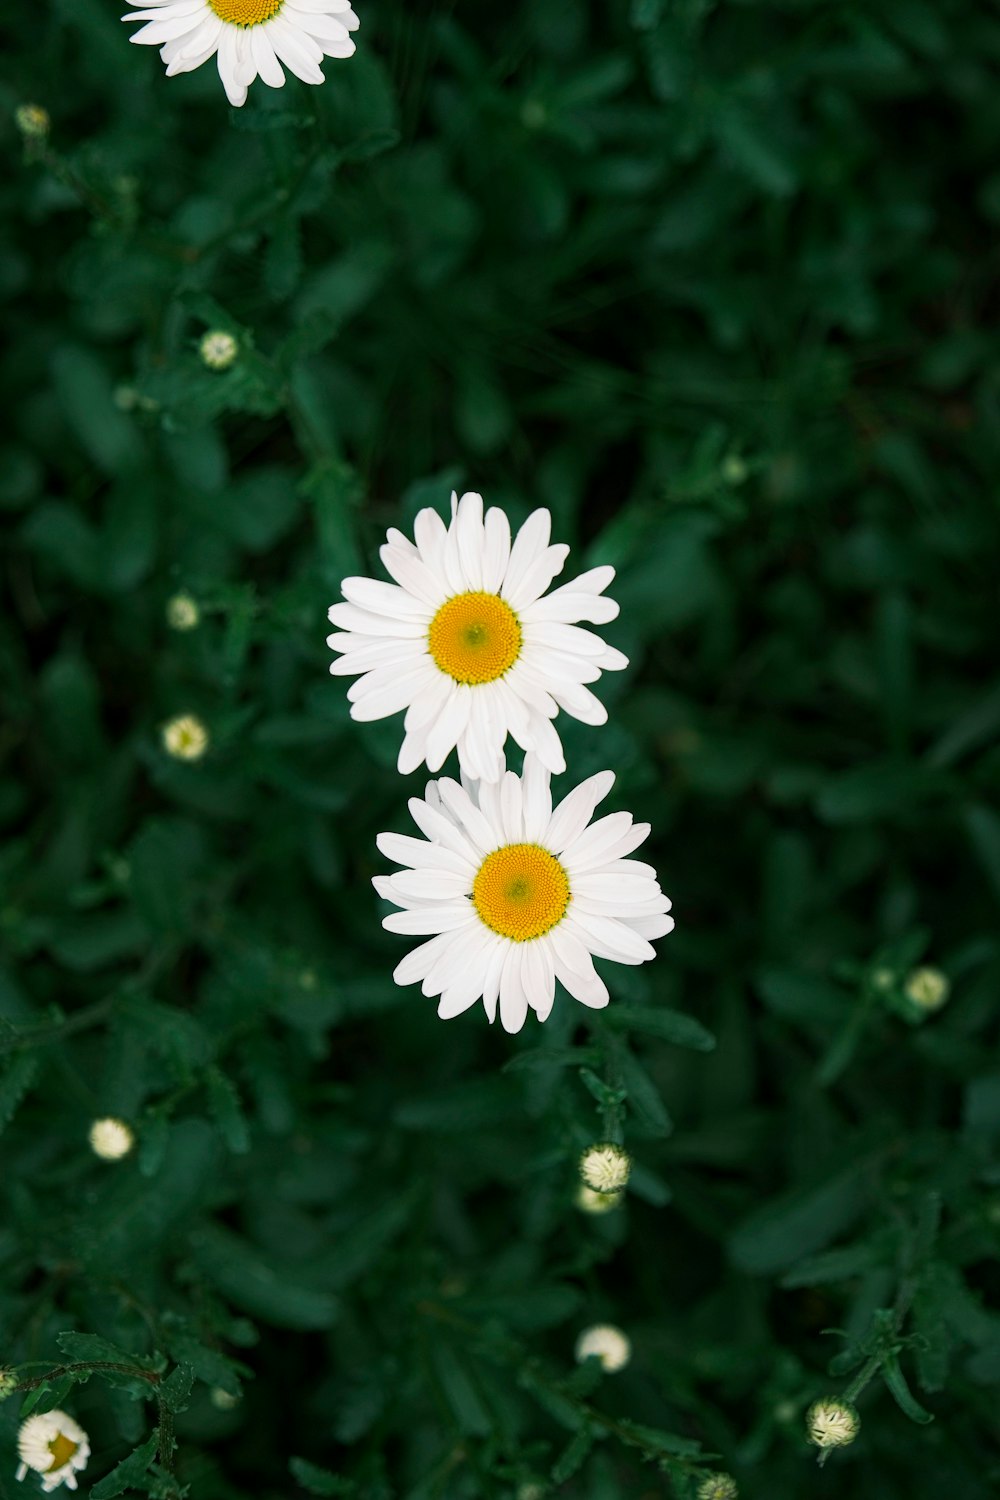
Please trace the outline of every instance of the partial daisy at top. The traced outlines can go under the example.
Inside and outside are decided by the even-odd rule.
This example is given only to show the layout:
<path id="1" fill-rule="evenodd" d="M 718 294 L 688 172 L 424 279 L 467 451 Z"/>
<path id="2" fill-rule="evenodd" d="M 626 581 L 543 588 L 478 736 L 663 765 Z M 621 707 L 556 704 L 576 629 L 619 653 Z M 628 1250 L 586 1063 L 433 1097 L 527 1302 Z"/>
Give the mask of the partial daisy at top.
<path id="1" fill-rule="evenodd" d="M 548 509 L 536 509 L 512 539 L 508 516 L 495 506 L 484 513 L 480 494 L 453 495 L 450 525 L 431 508 L 416 515 L 413 541 L 391 528 L 379 557 L 396 583 L 349 577 L 341 585 L 346 602 L 332 606 L 328 617 L 337 630 L 327 644 L 340 655 L 330 671 L 359 678 L 348 691 L 353 719 L 367 721 L 406 711 L 397 768 L 405 775 L 423 764 L 436 773 L 456 746 L 462 773 L 477 780 L 497 783 L 505 767 L 504 748 L 508 735 L 554 774 L 566 769 L 562 746 L 553 722 L 560 710 L 591 726 L 606 723 L 606 709 L 588 687 L 606 671 L 624 669 L 628 659 L 578 622 L 604 624 L 618 616 L 618 605 L 602 593 L 615 576 L 612 566 L 596 567 L 547 594 L 567 559 L 569 546 L 550 543 L 551 517 Z"/>
<path id="2" fill-rule="evenodd" d="M 499 783 L 459 783 L 447 777 L 428 783 L 424 798 L 411 798 L 409 808 L 423 839 L 384 832 L 376 841 L 382 854 L 405 868 L 391 875 L 373 877 L 378 894 L 401 909 L 383 918 L 386 930 L 424 939 L 398 965 L 393 976 L 399 986 L 420 982 L 424 995 L 439 996 L 438 1016 L 451 1019 L 482 1000 L 491 1024 L 499 1013 L 505 1031 L 519 1032 L 531 1008 L 543 1022 L 553 1009 L 556 979 L 573 998 L 592 1009 L 607 1006 L 610 992 L 592 962 L 595 957 L 634 966 L 656 957 L 651 942 L 673 930 L 670 906 L 650 865 L 628 858 L 649 835 L 649 824 L 634 823 L 629 812 L 616 812 L 593 821 L 594 811 L 615 783 L 609 770 L 581 782 L 553 809 L 549 774 L 534 756 L 526 756 L 523 776 L 507 771 Z"/>
<path id="3" fill-rule="evenodd" d="M 127 0 L 138 8 L 122 17 L 123 21 L 143 21 L 147 23 L 131 36 L 131 42 L 158 46 L 168 76 L 196 69 L 215 55 L 219 74 L 231 105 L 243 106 L 249 86 L 258 76 L 273 89 L 284 85 L 286 68 L 309 85 L 324 83 L 321 65 L 324 57 L 349 58 L 356 49 L 350 34 L 360 23 L 348 0 Z"/>

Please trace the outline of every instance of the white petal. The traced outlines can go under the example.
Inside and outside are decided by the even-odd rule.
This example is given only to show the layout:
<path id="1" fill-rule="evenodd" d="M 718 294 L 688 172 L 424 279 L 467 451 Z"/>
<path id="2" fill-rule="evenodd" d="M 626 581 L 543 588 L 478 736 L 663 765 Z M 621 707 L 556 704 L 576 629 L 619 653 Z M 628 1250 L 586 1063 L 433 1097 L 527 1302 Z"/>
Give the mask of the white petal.
<path id="1" fill-rule="evenodd" d="M 578 837 L 589 822 L 596 807 L 609 793 L 614 784 L 615 776 L 612 771 L 604 771 L 588 778 L 569 793 L 556 808 L 545 834 L 543 842 L 546 848 L 558 855 Z"/>
<path id="2" fill-rule="evenodd" d="M 527 1015 L 528 1003 L 522 978 L 522 958 L 523 944 L 511 943 L 506 955 L 500 982 L 499 1002 L 501 1023 L 505 1031 L 513 1035 L 521 1030 Z"/>

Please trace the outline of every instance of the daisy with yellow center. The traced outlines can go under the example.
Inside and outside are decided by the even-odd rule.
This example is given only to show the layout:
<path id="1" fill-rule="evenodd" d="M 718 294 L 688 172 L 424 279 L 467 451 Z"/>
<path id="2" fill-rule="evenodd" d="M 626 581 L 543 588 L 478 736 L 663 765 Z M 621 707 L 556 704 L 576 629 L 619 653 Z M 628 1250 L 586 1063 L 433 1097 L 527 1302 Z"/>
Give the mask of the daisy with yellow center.
<path id="1" fill-rule="evenodd" d="M 325 80 L 320 66 L 324 57 L 345 58 L 352 55 L 356 46 L 350 35 L 360 23 L 348 0 L 127 0 L 137 8 L 121 19 L 148 23 L 130 37 L 133 42 L 158 46 L 168 76 L 193 70 L 216 56 L 219 75 L 231 105 L 243 106 L 249 86 L 258 76 L 272 88 L 284 86 L 285 74 L 282 64 L 305 83 L 320 84 Z"/>
<path id="2" fill-rule="evenodd" d="M 20 1462 L 16 1475 L 18 1481 L 24 1480 L 29 1469 L 40 1473 L 43 1491 L 49 1492 L 64 1484 L 70 1489 L 77 1489 L 76 1472 L 82 1471 L 86 1466 L 90 1453 L 88 1436 L 75 1420 L 63 1411 L 55 1410 L 30 1416 L 20 1426 L 17 1443 Z"/>
<path id="3" fill-rule="evenodd" d="M 449 526 L 430 508 L 417 515 L 413 542 L 393 528 L 379 554 L 394 584 L 354 576 L 341 584 L 345 602 L 332 606 L 328 616 L 337 629 L 327 642 L 339 654 L 330 671 L 359 679 L 347 691 L 355 720 L 374 720 L 405 711 L 399 771 L 406 774 L 423 764 L 436 773 L 455 747 L 463 774 L 493 784 L 502 776 L 507 735 L 554 773 L 566 769 L 561 742 L 552 722 L 561 710 L 592 726 L 606 722 L 607 712 L 588 687 L 606 671 L 625 668 L 627 659 L 578 622 L 604 624 L 617 616 L 618 606 L 602 594 L 615 575 L 612 567 L 598 567 L 550 593 L 546 592 L 568 557 L 567 545 L 550 545 L 551 516 L 545 508 L 534 511 L 513 539 L 506 514 L 494 507 L 485 512 L 480 494 L 453 495 Z"/>
<path id="4" fill-rule="evenodd" d="M 507 1032 L 520 1031 L 530 1007 L 543 1022 L 552 1011 L 556 979 L 573 998 L 594 1009 L 607 1005 L 609 993 L 592 960 L 597 957 L 635 966 L 656 956 L 650 942 L 673 929 L 669 900 L 662 894 L 653 867 L 628 858 L 650 831 L 622 811 L 591 822 L 596 807 L 614 785 L 613 772 L 603 772 L 581 783 L 553 809 L 548 772 L 535 756 L 527 756 L 523 776 L 507 771 L 499 782 L 459 783 L 447 777 L 428 783 L 423 799 L 413 797 L 408 806 L 424 840 L 385 832 L 377 840 L 381 853 L 405 869 L 373 880 L 378 894 L 401 909 L 382 921 L 387 930 L 426 938 L 395 969 L 397 984 L 421 983 L 424 995 L 439 996 L 438 1015 L 447 1020 L 482 1000 L 491 1024 L 498 1014 Z"/>

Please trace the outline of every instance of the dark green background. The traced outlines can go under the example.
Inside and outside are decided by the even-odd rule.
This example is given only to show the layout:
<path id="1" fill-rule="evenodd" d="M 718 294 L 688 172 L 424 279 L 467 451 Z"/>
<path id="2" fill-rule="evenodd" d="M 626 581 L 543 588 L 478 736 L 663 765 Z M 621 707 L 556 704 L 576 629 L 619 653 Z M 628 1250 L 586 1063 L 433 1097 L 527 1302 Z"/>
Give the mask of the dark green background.
<path id="1" fill-rule="evenodd" d="M 177 1410 L 176 1478 L 151 1468 L 152 1380 L 109 1372 L 50 1390 L 91 1432 L 94 1483 L 137 1445 L 136 1487 L 206 1500 L 316 1493 L 420 1500 L 513 1497 L 527 1481 L 582 1500 L 695 1495 L 703 1447 L 752 1500 L 821 1495 L 867 1500 L 985 1500 L 996 1489 L 1000 1223 L 998 514 L 1000 10 L 982 0 L 528 0 L 359 4 L 359 51 L 319 88 L 253 89 L 245 110 L 230 111 L 213 68 L 168 81 L 154 49 L 131 47 L 111 0 L 6 6 L 0 206 L 2 578 L 0 1121 L 0 1363 L 39 1362 L 22 1377 L 108 1356 L 82 1334 L 161 1361 L 161 1408 Z M 325 612 L 346 572 L 378 572 L 377 543 L 456 487 L 477 488 L 517 519 L 544 502 L 577 570 L 612 561 L 622 616 L 606 633 L 633 664 L 599 686 L 612 720 L 597 732 L 560 720 L 573 780 L 609 765 L 619 776 L 611 802 L 654 824 L 649 847 L 678 919 L 653 966 L 605 970 L 615 999 L 601 1016 L 559 998 L 551 1022 L 508 1039 L 475 1012 L 449 1024 L 390 974 L 406 943 L 380 931 L 374 834 L 408 827 L 406 783 L 393 772 L 400 721 L 355 727 L 328 665 Z M 862 1436 L 819 1472 L 801 1434 L 807 1402 L 847 1387 L 850 1350 L 875 1347 L 880 1308 L 897 1310 L 878 1350 L 914 1423 L 878 1374 L 861 1398 Z M 601 1082 L 622 1087 L 635 1173 L 626 1208 L 593 1220 L 572 1206 L 577 1151 L 602 1131 Z M 618 1322 L 633 1338 L 633 1364 L 614 1378 L 572 1373 L 576 1333 L 595 1319 Z M 950 975 L 951 1002 L 921 1026 L 900 1014 L 899 983 L 918 960 Z M 88 1122 L 110 1111 L 134 1121 L 138 1156 L 107 1168 L 86 1147 Z M 200 713 L 213 739 L 198 765 L 172 762 L 159 742 L 165 718 Z M 224 376 L 201 368 L 196 341 L 212 325 L 239 335 L 241 360 Z M 50 147 L 25 151 L 10 117 L 28 99 L 52 112 Z M 0 1407 L 0 1498 L 12 1495 L 20 1394 Z M 164 605 L 180 589 L 199 600 L 203 623 L 188 635 L 168 630 Z M 236 1388 L 241 1366 L 253 1373 L 232 1411 L 211 1405 L 210 1387 Z"/>

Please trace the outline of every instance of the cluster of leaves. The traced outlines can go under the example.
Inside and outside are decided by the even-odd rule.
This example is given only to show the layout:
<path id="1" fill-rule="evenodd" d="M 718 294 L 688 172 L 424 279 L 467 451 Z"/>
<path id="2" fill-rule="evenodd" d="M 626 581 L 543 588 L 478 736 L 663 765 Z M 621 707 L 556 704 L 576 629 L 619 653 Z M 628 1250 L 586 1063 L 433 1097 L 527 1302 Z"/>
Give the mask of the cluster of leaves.
<path id="1" fill-rule="evenodd" d="M 994 1494 L 999 1211 L 1000 691 L 995 679 L 1000 369 L 994 263 L 980 249 L 1000 217 L 1000 14 L 971 0 L 522 0 L 503 6 L 384 2 L 362 12 L 359 53 L 318 88 L 254 89 L 243 111 L 229 111 L 211 68 L 169 81 L 102 0 L 60 0 L 6 15 L 12 82 L 0 87 L 9 172 L 0 188 L 2 664 L 0 751 L 0 1356 L 21 1387 L 0 1409 L 0 1497 L 11 1495 L 18 1421 L 65 1404 L 91 1433 L 93 1494 L 267 1500 L 298 1493 L 406 1500 L 694 1495 L 709 1468 L 730 1471 L 749 1500 L 813 1487 L 801 1416 L 817 1394 L 860 1391 L 862 1435 L 820 1478 L 859 1500 Z M 614 562 L 622 619 L 608 631 L 634 667 L 602 685 L 612 723 L 564 730 L 573 775 L 614 767 L 617 804 L 654 823 L 650 850 L 679 918 L 655 965 L 611 972 L 613 1007 L 585 1015 L 562 996 L 549 1022 L 511 1041 L 474 1013 L 442 1027 L 431 1002 L 391 984 L 401 947 L 378 928 L 375 833 L 407 826 L 396 723 L 356 726 L 326 668 L 324 614 L 344 573 L 377 572 L 377 542 L 456 484 L 479 489 L 517 518 L 546 502 L 577 566 Z M 579 1149 L 620 1129 L 636 1161 L 626 1206 L 590 1218 L 573 1205 Z M 635 1355 L 614 1378 L 572 1363 L 578 1329 L 598 1320 L 624 1327 Z M 900 1014 L 907 971 L 922 961 L 948 974 L 952 999 L 918 1026 Z M 181 711 L 203 717 L 211 747 L 197 763 L 170 759 L 159 727 Z M 89 1152 L 89 1122 L 110 1113 L 133 1124 L 137 1151 L 113 1166 Z M 11 114 L 27 98 L 52 112 L 50 139 L 22 148 Z M 197 357 L 207 327 L 232 332 L 240 357 L 220 374 Z M 196 629 L 170 630 L 165 604 L 179 590 L 198 601 Z"/>

